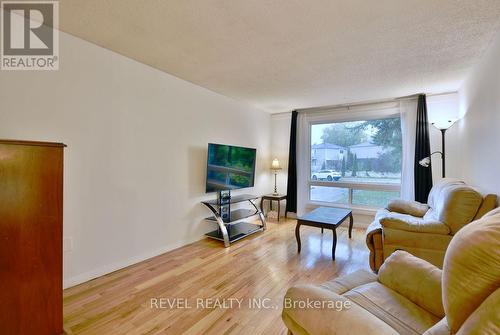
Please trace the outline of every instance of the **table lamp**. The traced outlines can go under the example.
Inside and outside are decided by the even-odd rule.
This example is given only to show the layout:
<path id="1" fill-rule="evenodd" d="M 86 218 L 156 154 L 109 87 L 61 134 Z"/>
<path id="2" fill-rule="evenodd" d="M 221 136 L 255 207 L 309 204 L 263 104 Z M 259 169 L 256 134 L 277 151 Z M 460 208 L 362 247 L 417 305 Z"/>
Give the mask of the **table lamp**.
<path id="1" fill-rule="evenodd" d="M 279 195 L 279 193 L 277 191 L 277 172 L 282 169 L 280 165 L 279 160 L 276 158 L 272 160 L 271 170 L 273 170 L 275 175 L 275 180 L 274 191 L 273 195 Z"/>

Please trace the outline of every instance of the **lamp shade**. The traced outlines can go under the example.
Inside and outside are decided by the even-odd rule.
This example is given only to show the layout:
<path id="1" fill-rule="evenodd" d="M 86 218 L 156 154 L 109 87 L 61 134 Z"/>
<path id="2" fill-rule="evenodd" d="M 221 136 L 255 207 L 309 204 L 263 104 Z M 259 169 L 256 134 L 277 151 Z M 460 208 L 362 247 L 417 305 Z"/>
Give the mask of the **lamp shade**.
<path id="1" fill-rule="evenodd" d="M 431 161 L 430 157 L 425 157 L 425 158 L 419 161 L 419 164 L 424 167 L 429 167 L 431 162 Z"/>
<path id="2" fill-rule="evenodd" d="M 273 159 L 271 167 L 272 170 L 280 170 L 281 168 L 279 160 L 276 158 L 274 159 Z"/>
<path id="3" fill-rule="evenodd" d="M 450 128 L 454 123 L 460 119 L 459 111 L 458 94 L 456 93 L 447 93 L 449 94 L 444 94 L 429 96 L 427 100 L 428 118 L 430 123 L 436 128 L 441 130 Z"/>
<path id="4" fill-rule="evenodd" d="M 451 127 L 458 119 L 452 119 L 448 120 L 442 120 L 432 123 L 432 125 L 438 129 L 442 130 L 443 129 L 447 129 Z"/>

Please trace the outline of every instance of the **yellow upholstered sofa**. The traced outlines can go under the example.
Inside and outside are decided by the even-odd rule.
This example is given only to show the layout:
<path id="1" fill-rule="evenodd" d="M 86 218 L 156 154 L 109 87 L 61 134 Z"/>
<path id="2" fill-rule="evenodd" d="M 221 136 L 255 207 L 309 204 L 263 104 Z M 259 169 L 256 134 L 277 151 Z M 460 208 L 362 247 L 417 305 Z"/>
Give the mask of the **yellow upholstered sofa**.
<path id="1" fill-rule="evenodd" d="M 453 238 L 446 252 L 443 270 L 404 251 L 397 251 L 391 254 L 380 268 L 378 275 L 368 271 L 362 270 L 320 285 L 303 285 L 290 288 L 285 296 L 282 317 L 291 334 L 296 335 L 344 334 L 363 335 L 419 334 L 432 335 L 475 335 L 500 334 L 500 209 L 496 209 L 479 220 L 469 224 L 460 230 Z"/>
<path id="2" fill-rule="evenodd" d="M 366 242 L 370 252 L 370 267 L 377 272 L 384 260 L 397 250 L 404 250 L 441 268 L 443 263 L 445 251 L 454 234 L 467 224 L 482 217 L 483 215 L 496 207 L 497 197 L 491 194 L 484 196 L 472 187 L 461 181 L 444 179 L 433 187 L 429 195 L 428 204 L 411 201 L 396 200 L 388 204 L 387 208 L 377 212 L 375 219 L 367 229 Z"/>

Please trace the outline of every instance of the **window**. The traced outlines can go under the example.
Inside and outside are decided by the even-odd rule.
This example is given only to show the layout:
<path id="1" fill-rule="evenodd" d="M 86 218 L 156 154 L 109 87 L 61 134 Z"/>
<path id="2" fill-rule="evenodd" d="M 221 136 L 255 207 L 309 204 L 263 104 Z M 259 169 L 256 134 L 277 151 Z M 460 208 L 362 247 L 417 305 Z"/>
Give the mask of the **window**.
<path id="1" fill-rule="evenodd" d="M 402 139 L 400 118 L 395 116 L 381 119 L 311 124 L 311 156 L 309 188 L 309 199 L 314 202 L 353 205 L 371 207 L 384 207 L 392 198 L 398 198 L 401 180 Z"/>
<path id="2" fill-rule="evenodd" d="M 379 207 L 377 208 L 385 207 L 390 200 L 397 198 L 399 198 L 400 194 L 399 191 L 374 191 L 370 190 L 352 189 L 352 204 L 357 205 L 361 205 L 373 207 Z"/>
<path id="3" fill-rule="evenodd" d="M 310 199 L 313 201 L 317 201 L 333 203 L 338 204 L 349 204 L 349 190 L 346 188 L 342 188 L 326 186 L 310 186 Z"/>

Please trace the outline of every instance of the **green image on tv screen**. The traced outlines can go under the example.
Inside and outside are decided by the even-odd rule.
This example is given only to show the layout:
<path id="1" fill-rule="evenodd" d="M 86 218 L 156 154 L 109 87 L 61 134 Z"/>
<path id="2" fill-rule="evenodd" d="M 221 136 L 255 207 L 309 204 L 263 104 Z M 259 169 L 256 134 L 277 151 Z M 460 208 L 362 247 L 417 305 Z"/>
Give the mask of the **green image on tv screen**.
<path id="1" fill-rule="evenodd" d="M 256 157 L 256 149 L 241 147 L 227 145 L 213 144 L 208 144 L 208 150 L 207 169 L 206 192 L 211 192 L 223 190 L 229 190 L 254 186 L 255 161 Z"/>

